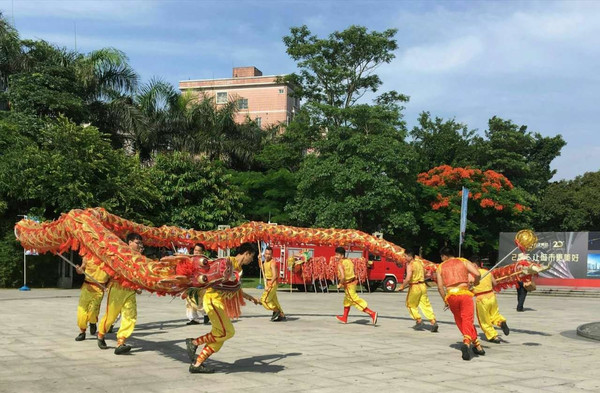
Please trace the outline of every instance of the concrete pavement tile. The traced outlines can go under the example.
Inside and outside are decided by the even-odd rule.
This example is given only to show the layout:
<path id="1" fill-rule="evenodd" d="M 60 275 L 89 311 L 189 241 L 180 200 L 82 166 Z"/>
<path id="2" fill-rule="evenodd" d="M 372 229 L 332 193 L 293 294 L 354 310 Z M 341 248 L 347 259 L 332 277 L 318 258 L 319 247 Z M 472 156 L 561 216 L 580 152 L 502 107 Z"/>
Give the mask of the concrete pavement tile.
<path id="1" fill-rule="evenodd" d="M 579 389 L 587 390 L 592 391 L 600 391 L 600 380 L 597 378 L 593 380 L 586 380 L 575 383 L 575 387 Z"/>

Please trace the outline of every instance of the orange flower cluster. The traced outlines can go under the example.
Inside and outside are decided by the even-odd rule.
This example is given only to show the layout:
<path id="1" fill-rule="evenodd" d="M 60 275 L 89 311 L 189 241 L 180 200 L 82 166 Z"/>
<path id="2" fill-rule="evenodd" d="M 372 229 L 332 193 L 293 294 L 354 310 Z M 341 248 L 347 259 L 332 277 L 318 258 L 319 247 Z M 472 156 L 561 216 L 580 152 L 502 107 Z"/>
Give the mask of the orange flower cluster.
<path id="1" fill-rule="evenodd" d="M 448 165 L 442 165 L 425 172 L 418 175 L 417 181 L 425 186 L 433 188 L 445 187 L 454 188 L 464 185 L 468 187 L 473 188 L 469 183 L 475 183 L 481 189 L 469 194 L 469 198 L 479 202 L 479 205 L 483 208 L 492 208 L 498 211 L 504 210 L 505 206 L 488 197 L 483 197 L 483 194 L 487 194 L 491 192 L 497 192 L 502 190 L 509 191 L 514 188 L 513 184 L 503 175 L 492 170 L 483 171 L 479 169 L 469 168 L 455 168 Z M 442 208 L 449 207 L 451 201 L 450 197 L 444 196 L 440 193 L 438 193 L 435 201 L 431 203 L 433 210 L 438 210 Z M 526 207 L 517 203 L 514 206 L 515 213 L 519 213 L 527 209 Z M 458 197 L 462 198 L 462 191 L 458 191 Z"/>
<path id="2" fill-rule="evenodd" d="M 448 165 L 443 165 L 432 169 L 427 172 L 419 174 L 417 179 L 419 183 L 424 184 L 422 185 L 433 187 L 444 186 L 448 183 L 455 183 L 459 182 L 463 179 L 471 179 L 476 174 L 481 174 L 481 171 L 477 169 L 472 169 L 468 167 L 464 168 L 454 168 Z"/>
<path id="3" fill-rule="evenodd" d="M 523 212 L 525 210 L 530 209 L 518 203 L 515 203 L 514 208 L 515 210 L 519 212 Z"/>

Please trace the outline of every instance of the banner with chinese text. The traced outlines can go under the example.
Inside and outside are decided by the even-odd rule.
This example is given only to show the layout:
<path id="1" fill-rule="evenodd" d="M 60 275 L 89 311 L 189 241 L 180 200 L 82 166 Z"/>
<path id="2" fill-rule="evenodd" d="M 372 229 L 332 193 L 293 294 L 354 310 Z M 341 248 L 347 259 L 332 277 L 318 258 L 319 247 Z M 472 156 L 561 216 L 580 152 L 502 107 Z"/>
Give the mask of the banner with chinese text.
<path id="1" fill-rule="evenodd" d="M 600 286 L 600 232 L 536 232 L 539 241 L 536 246 L 528 255 L 532 261 L 544 264 L 552 263 L 552 268 L 540 274 L 540 278 L 547 279 L 549 285 L 563 285 L 555 279 L 568 280 L 564 285 L 585 285 Z M 516 233 L 502 232 L 500 235 L 499 256 L 505 256 L 515 247 L 514 240 Z M 508 259 L 513 262 L 518 260 L 519 251 L 515 250 Z"/>

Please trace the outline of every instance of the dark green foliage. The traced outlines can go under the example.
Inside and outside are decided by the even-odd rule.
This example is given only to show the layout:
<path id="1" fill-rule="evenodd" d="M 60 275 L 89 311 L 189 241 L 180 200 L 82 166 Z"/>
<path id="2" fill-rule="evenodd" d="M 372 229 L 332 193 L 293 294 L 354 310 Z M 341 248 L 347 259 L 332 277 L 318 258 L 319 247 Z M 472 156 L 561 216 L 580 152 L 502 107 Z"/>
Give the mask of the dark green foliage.
<path id="1" fill-rule="evenodd" d="M 169 154 L 161 154 L 156 157 L 155 165 L 150 170 L 150 175 L 157 186 L 162 196 L 162 203 L 154 221 L 158 225 L 171 225 L 202 230 L 216 229 L 218 224 L 230 224 L 234 225 L 240 221 L 242 217 L 240 213 L 241 205 L 239 201 L 241 197 L 241 192 L 231 184 L 231 175 L 227 174 L 223 165 L 218 162 L 212 162 L 206 159 L 197 159 L 186 153 L 174 152 Z"/>
<path id="2" fill-rule="evenodd" d="M 552 231 L 598 231 L 600 227 L 600 171 L 595 172 L 589 172 L 572 180 L 564 180 L 550 184 L 546 189 L 539 204 L 539 214 L 541 221 L 536 227 L 541 230 Z"/>

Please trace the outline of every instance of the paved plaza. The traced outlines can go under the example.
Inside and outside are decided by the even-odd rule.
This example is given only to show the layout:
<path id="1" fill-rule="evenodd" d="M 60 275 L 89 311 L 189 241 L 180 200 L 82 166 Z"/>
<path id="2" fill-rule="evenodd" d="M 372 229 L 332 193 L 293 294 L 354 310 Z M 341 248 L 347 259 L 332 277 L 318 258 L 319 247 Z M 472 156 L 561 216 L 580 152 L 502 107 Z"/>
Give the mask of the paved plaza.
<path id="1" fill-rule="evenodd" d="M 507 392 L 600 392 L 600 342 L 576 336 L 576 329 L 581 324 L 600 321 L 600 299 L 552 296 L 528 296 L 523 313 L 516 312 L 516 296 L 513 290 L 499 295 L 500 310 L 508 320 L 511 331 L 504 344 L 483 343 L 487 354 L 467 362 L 462 360 L 459 348 L 461 337 L 449 311 L 442 311 L 442 300 L 432 287 L 429 294 L 440 325 L 440 332 L 414 331 L 404 304 L 406 293 L 375 293 L 363 295 L 370 307 L 379 312 L 379 326 L 373 327 L 365 315 L 352 308 L 347 326 L 340 323 L 333 316 L 342 311 L 342 294 L 291 293 L 282 290 L 277 294 L 288 316 L 288 322 L 270 323 L 270 312 L 248 303 L 241 319 L 234 323 L 236 335 L 206 363 L 218 371 L 211 375 L 193 375 L 188 373 L 189 362 L 185 350 L 185 338 L 204 334 L 209 328 L 202 325 L 186 326 L 184 300 L 146 294 L 138 295 L 138 323 L 130 342 L 134 347 L 129 355 L 114 356 L 115 334 L 106 335 L 110 350 L 99 350 L 94 336 L 77 343 L 76 308 L 80 290 L 36 289 L 25 293 L 10 289 L 0 290 L 0 392 L 168 392 L 172 393 L 241 391 L 246 392 L 375 392 L 380 389 L 417 392 L 476 391 Z M 250 289 L 249 293 L 259 297 L 260 290 Z"/>

